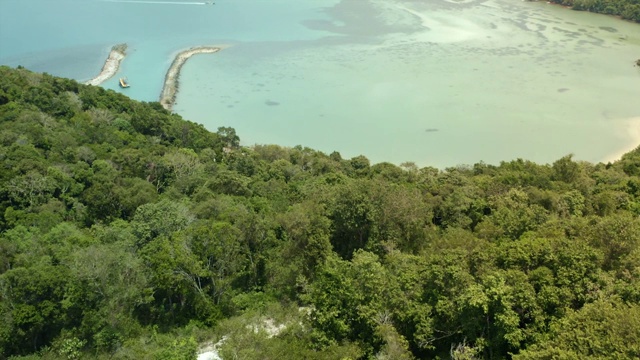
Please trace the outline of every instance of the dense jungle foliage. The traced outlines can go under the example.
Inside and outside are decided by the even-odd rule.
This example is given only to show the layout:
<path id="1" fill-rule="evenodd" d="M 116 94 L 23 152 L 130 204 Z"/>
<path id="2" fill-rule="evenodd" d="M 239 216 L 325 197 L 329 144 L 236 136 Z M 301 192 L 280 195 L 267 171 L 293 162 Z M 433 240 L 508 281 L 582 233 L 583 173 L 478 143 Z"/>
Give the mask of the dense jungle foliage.
<path id="1" fill-rule="evenodd" d="M 624 19 L 633 21 L 640 22 L 640 0 L 549 0 L 550 2 L 570 7 L 575 10 L 587 11 L 609 15 L 619 16 Z"/>
<path id="2" fill-rule="evenodd" d="M 220 128 L 215 134 L 164 110 L 158 103 L 141 103 L 109 90 L 22 69 L 0 69 L 0 359 L 193 359 L 200 345 L 218 343 L 219 352 L 227 359 L 640 359 L 640 151 L 636 150 L 614 164 L 591 164 L 564 157 L 547 166 L 519 159 L 496 166 L 481 163 L 442 170 L 406 163 L 399 166 L 387 163 L 371 164 L 363 155 L 344 160 L 337 151 L 329 155 L 304 147 L 285 148 L 274 145 L 241 146 L 233 128 Z"/>

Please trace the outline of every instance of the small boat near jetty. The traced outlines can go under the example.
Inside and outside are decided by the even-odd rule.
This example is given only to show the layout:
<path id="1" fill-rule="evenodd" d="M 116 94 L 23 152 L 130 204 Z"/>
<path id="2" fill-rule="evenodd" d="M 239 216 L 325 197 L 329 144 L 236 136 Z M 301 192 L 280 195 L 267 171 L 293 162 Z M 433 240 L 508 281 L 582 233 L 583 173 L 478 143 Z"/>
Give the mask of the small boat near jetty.
<path id="1" fill-rule="evenodd" d="M 121 88 L 126 88 L 130 87 L 130 86 L 126 78 L 120 78 L 119 80 L 119 84 Z"/>

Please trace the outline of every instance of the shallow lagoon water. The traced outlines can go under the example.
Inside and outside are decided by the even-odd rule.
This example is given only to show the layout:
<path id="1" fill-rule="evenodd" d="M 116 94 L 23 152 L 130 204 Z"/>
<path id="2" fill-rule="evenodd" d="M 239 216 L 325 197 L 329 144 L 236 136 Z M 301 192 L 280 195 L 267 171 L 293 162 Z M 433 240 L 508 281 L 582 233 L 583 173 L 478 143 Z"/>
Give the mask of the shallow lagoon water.
<path id="1" fill-rule="evenodd" d="M 375 161 L 414 161 L 422 165 L 448 166 L 481 161 L 492 163 L 519 157 L 542 162 L 551 162 L 568 153 L 574 153 L 578 159 L 601 161 L 611 154 L 634 145 L 638 140 L 630 131 L 631 119 L 639 115 L 640 75 L 632 64 L 638 53 L 638 26 L 603 16 L 575 12 L 542 4 L 504 2 L 465 4 L 427 4 L 385 2 L 379 14 L 367 15 L 379 19 L 383 13 L 391 18 L 395 27 L 382 34 L 366 27 L 364 21 L 334 38 L 301 43 L 243 44 L 210 57 L 195 58 L 182 71 L 187 85 L 181 89 L 176 110 L 187 117 L 211 125 L 219 119 L 237 129 L 247 143 L 301 144 L 326 151 L 338 150 L 346 157 L 363 154 Z M 253 58 L 251 50 L 270 55 Z M 269 54 L 268 46 L 278 48 Z"/>
<path id="2" fill-rule="evenodd" d="M 74 78 L 90 78 L 89 68 L 99 69 L 108 49 L 105 44 L 128 42 L 132 48 L 120 71 L 134 84 L 126 93 L 140 100 L 157 100 L 164 73 L 178 50 L 197 44 L 230 44 L 229 48 L 215 54 L 193 56 L 183 68 L 175 112 L 214 130 L 219 126 L 234 126 L 245 144 L 270 143 L 292 146 L 300 144 L 324 151 L 340 151 L 344 158 L 363 154 L 374 162 L 387 161 L 398 163 L 408 161 L 440 167 L 481 161 L 492 163 L 520 157 L 546 163 L 570 153 L 583 160 L 599 161 L 637 145 L 640 110 L 640 71 L 632 65 L 640 55 L 640 26 L 601 15 L 576 12 L 545 4 L 502 0 L 457 2 L 437 1 L 411 2 L 396 0 L 291 1 L 219 1 L 214 6 L 160 5 L 111 3 L 114 18 L 124 10 L 134 12 L 125 17 L 129 22 L 149 11 L 160 12 L 144 26 L 134 26 L 127 35 L 104 30 L 82 41 L 41 50 L 41 71 L 62 71 L 64 62 L 47 70 L 46 55 L 56 53 L 64 59 L 64 49 L 78 49 L 79 73 Z M 15 61 L 24 49 L 7 55 L 0 47 L 0 62 Z M 5 25 L 0 25 L 0 39 L 5 40 Z M 115 78 L 104 86 L 116 89 Z M 110 19 L 111 26 L 124 23 Z M 157 25 L 158 33 L 147 31 Z M 190 15 L 188 22 L 180 15 Z"/>

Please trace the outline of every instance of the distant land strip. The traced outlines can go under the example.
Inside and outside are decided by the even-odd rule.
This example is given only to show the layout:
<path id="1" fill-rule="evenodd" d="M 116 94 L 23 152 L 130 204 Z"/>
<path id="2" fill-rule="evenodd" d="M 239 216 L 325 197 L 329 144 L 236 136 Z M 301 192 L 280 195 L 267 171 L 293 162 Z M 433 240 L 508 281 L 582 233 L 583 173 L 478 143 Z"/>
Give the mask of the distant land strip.
<path id="1" fill-rule="evenodd" d="M 190 57 L 197 54 L 210 53 L 214 53 L 219 51 L 224 47 L 218 46 L 202 46 L 191 48 L 178 53 L 170 67 L 165 77 L 164 85 L 160 97 L 160 103 L 165 109 L 171 111 L 172 108 L 175 102 L 176 96 L 179 89 L 179 79 L 181 68 Z"/>
<path id="2" fill-rule="evenodd" d="M 115 75 L 118 71 L 122 60 L 125 58 L 126 54 L 127 44 L 120 44 L 113 46 L 99 75 L 88 81 L 84 84 L 96 86 L 101 84 Z"/>

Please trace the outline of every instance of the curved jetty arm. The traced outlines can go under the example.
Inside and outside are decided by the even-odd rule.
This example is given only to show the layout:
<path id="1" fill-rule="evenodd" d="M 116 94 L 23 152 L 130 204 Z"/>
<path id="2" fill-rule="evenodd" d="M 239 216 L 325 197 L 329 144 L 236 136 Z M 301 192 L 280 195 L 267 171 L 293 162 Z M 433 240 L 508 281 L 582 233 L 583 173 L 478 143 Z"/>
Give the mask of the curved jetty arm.
<path id="1" fill-rule="evenodd" d="M 174 103 L 179 86 L 179 77 L 181 69 L 185 62 L 193 55 L 207 53 L 214 53 L 222 49 L 222 47 L 216 46 L 202 46 L 188 49 L 178 53 L 170 67 L 165 77 L 164 85 L 159 100 L 162 106 L 166 109 L 170 111 Z"/>
<path id="2" fill-rule="evenodd" d="M 118 71 L 122 60 L 125 58 L 126 54 L 127 44 L 119 44 L 114 46 L 113 46 L 105 63 L 99 75 L 92 79 L 86 82 L 87 85 L 94 85 L 96 86 L 101 84 L 115 75 Z"/>

